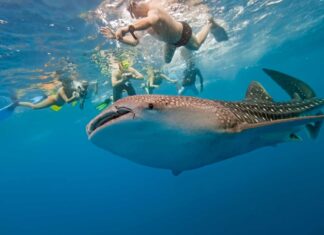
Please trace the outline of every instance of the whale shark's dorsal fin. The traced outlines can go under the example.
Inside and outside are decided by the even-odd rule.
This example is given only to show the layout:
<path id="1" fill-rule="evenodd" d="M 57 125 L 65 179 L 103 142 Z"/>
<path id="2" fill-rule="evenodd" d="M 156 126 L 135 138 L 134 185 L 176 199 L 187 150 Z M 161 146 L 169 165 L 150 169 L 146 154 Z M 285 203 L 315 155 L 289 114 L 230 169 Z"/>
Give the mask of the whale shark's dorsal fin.
<path id="1" fill-rule="evenodd" d="M 308 85 L 302 81 L 298 79 L 283 73 L 274 70 L 263 68 L 263 71 L 268 75 L 283 89 L 287 92 L 292 99 L 296 98 L 296 94 L 302 99 L 309 99 L 315 97 L 316 95 L 312 88 Z"/>
<path id="2" fill-rule="evenodd" d="M 299 95 L 298 93 L 294 93 L 293 98 L 294 101 L 301 101 L 302 99 Z"/>
<path id="3" fill-rule="evenodd" d="M 249 86 L 245 96 L 245 100 L 248 101 L 256 101 L 269 102 L 273 102 L 273 100 L 272 98 L 261 84 L 255 81 L 252 81 Z"/>

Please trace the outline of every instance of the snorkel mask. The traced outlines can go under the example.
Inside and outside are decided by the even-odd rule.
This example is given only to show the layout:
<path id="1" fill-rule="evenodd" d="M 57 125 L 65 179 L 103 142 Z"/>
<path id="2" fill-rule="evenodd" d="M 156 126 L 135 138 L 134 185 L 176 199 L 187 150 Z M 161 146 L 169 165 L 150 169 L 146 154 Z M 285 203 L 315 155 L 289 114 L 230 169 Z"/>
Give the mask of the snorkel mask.
<path id="1" fill-rule="evenodd" d="M 126 70 L 127 69 L 130 67 L 130 62 L 128 60 L 124 60 L 120 62 L 122 63 L 121 64 L 122 68 Z"/>

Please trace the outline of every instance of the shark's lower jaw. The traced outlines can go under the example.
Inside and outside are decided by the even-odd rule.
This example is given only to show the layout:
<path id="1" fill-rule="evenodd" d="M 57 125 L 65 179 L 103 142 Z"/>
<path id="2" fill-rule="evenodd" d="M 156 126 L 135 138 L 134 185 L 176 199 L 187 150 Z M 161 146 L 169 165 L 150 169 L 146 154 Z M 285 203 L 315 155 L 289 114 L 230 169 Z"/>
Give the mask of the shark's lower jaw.
<path id="1" fill-rule="evenodd" d="M 116 107 L 116 110 L 112 110 L 107 112 L 105 112 L 89 123 L 87 127 L 87 133 L 90 138 L 96 131 L 98 131 L 103 128 L 118 120 L 123 119 L 129 118 L 131 115 L 134 119 L 135 115 L 134 112 L 130 109 L 126 107 Z"/>

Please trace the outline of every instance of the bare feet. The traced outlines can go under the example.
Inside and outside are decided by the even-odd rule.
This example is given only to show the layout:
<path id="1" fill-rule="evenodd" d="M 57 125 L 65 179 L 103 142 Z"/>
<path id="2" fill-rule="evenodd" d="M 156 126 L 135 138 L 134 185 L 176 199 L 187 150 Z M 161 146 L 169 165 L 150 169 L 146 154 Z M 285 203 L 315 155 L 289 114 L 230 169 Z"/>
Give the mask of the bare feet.
<path id="1" fill-rule="evenodd" d="M 116 36 L 114 31 L 108 27 L 102 27 L 101 26 L 100 31 L 103 35 L 109 39 L 116 39 Z"/>

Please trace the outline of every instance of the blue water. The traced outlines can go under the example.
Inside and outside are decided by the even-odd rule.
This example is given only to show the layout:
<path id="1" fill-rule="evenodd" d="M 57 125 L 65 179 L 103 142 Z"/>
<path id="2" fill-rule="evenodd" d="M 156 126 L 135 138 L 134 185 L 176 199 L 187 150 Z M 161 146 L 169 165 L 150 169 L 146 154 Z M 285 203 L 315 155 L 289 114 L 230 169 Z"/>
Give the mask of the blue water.
<path id="1" fill-rule="evenodd" d="M 66 105 L 59 113 L 48 110 L 34 111 L 19 109 L 9 118 L 0 122 L 0 235 L 23 234 L 76 234 L 81 235 L 118 234 L 222 234 L 226 235 L 255 234 L 283 234 L 316 235 L 324 234 L 324 176 L 323 131 L 317 140 L 309 140 L 305 134 L 303 142 L 289 143 L 262 149 L 196 170 L 185 172 L 176 178 L 169 171 L 155 169 L 135 164 L 97 148 L 86 139 L 85 126 L 98 112 L 89 101 L 84 111 Z M 324 2 L 320 0 L 306 1 L 228 1 L 206 2 L 228 22 L 231 41 L 212 49 L 202 48 L 200 64 L 207 82 L 202 97 L 215 99 L 236 100 L 242 99 L 250 80 L 259 80 L 276 100 L 289 99 L 260 69 L 264 67 L 275 69 L 295 76 L 305 81 L 313 87 L 319 97 L 324 97 L 323 63 L 324 59 Z M 94 47 L 103 40 L 100 36 L 95 40 L 84 41 L 80 40 L 97 33 L 97 23 L 90 23 L 78 18 L 80 14 L 97 8 L 100 1 L 46 1 L 18 0 L 12 1 L 0 0 L 0 19 L 8 22 L 0 25 L 0 91 L 16 90 L 24 99 L 37 92 L 34 86 L 50 81 L 40 80 L 38 76 L 56 67 L 45 68 L 43 64 L 48 62 L 52 56 L 56 58 L 69 56 L 78 67 L 78 72 L 86 79 L 104 81 L 105 77 L 89 58 Z M 246 20 L 263 15 L 269 13 L 265 21 L 238 28 Z M 174 94 L 172 87 L 165 84 L 160 93 Z M 245 11 L 240 15 L 236 14 L 242 7 Z M 114 44 L 105 46 L 113 48 Z M 43 72 L 34 71 L 41 68 Z"/>

